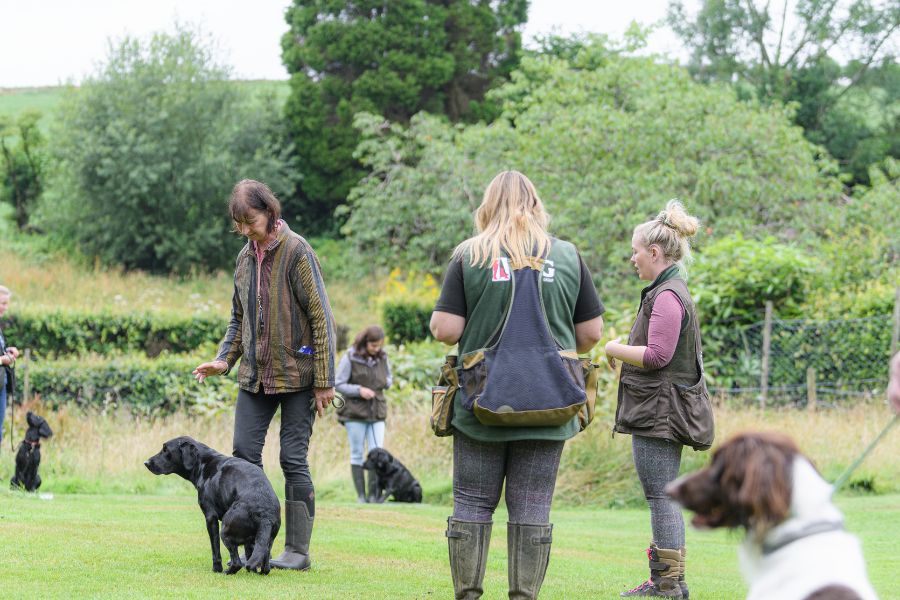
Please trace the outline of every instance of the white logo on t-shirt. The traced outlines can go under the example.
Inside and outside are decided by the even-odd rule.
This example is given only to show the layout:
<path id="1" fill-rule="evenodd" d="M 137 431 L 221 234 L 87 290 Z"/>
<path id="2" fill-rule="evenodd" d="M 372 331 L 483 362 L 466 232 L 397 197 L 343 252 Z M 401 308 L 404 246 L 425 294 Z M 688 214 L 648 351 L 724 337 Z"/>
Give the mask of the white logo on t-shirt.
<path id="1" fill-rule="evenodd" d="M 554 262 L 550 260 L 544 260 L 544 266 L 542 271 L 543 281 L 546 282 L 553 282 L 554 280 L 555 271 Z"/>

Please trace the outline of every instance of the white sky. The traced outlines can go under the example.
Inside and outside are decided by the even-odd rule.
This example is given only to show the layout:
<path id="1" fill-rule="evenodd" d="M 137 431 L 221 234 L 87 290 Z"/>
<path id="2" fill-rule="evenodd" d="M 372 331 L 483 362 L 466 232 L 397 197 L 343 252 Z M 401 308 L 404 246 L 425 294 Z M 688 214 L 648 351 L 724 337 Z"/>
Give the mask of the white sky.
<path id="1" fill-rule="evenodd" d="M 219 61 L 233 68 L 235 77 L 245 79 L 287 79 L 287 74 L 281 63 L 280 37 L 288 29 L 282 14 L 291 0 L 16 0 L 0 0 L 0 88 L 55 85 L 69 81 L 78 82 L 106 57 L 109 38 L 118 38 L 126 34 L 143 38 L 156 31 L 171 31 L 174 21 L 197 24 L 216 41 L 220 49 Z M 632 20 L 649 23 L 664 19 L 668 0 L 531 0 L 528 23 L 525 30 L 526 45 L 535 34 L 546 33 L 556 26 L 562 32 L 592 31 L 620 37 Z M 679 46 L 674 34 L 663 28 L 650 38 L 650 51 L 678 54 Z"/>

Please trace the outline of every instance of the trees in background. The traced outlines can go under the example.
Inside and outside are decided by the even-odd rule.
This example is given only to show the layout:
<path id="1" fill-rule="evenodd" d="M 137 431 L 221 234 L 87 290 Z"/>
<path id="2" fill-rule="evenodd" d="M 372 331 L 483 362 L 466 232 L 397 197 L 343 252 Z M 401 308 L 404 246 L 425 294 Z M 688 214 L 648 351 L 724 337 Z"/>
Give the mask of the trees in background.
<path id="1" fill-rule="evenodd" d="M 775 4 L 758 0 L 702 0 L 696 13 L 689 13 L 681 0 L 670 2 L 669 22 L 690 52 L 689 69 L 699 80 L 733 82 L 764 102 L 777 101 L 798 103 L 795 122 L 803 127 L 811 141 L 824 145 L 856 182 L 868 182 L 868 168 L 887 156 L 900 157 L 897 135 L 900 118 L 900 92 L 897 85 L 897 34 L 900 29 L 900 4 L 893 0 L 854 0 L 847 2 L 832 0 L 787 0 Z"/>
<path id="2" fill-rule="evenodd" d="M 253 98 L 227 80 L 228 70 L 215 62 L 211 44 L 198 32 L 179 25 L 173 34 L 157 34 L 148 41 L 126 38 L 110 48 L 107 60 L 79 89 L 71 89 L 59 112 L 51 143 L 56 166 L 39 214 L 41 224 L 62 239 L 105 263 L 150 271 L 179 273 L 229 266 L 240 241 L 228 235 L 230 223 L 225 202 L 233 184 L 245 176 L 264 180 L 285 199 L 292 195 L 294 177 L 287 158 L 289 148 L 280 140 L 280 109 L 273 99 Z"/>
<path id="3" fill-rule="evenodd" d="M 472 215 L 489 180 L 503 169 L 520 169 L 533 180 L 551 215 L 551 231 L 578 244 L 603 294 L 621 295 L 622 286 L 637 285 L 628 261 L 632 227 L 656 215 L 668 199 L 679 196 L 707 227 L 697 243 L 737 231 L 753 237 L 772 235 L 782 240 L 803 238 L 825 227 L 823 217 L 839 203 L 841 189 L 833 162 L 817 156 L 817 150 L 790 121 L 791 112 L 783 107 L 740 101 L 729 86 L 696 84 L 682 68 L 608 53 L 604 60 L 597 46 L 583 50 L 595 68 L 581 68 L 582 57 L 568 61 L 545 57 L 525 58 L 509 83 L 491 92 L 490 99 L 500 104 L 503 115 L 492 124 L 454 125 L 434 116 L 416 115 L 408 128 L 387 122 L 378 115 L 361 115 L 356 122 L 364 135 L 358 154 L 370 173 L 350 194 L 349 218 L 343 233 L 373 261 L 441 272 L 454 245 L 472 234 Z"/>
<path id="4" fill-rule="evenodd" d="M 29 225 L 30 216 L 42 191 L 45 162 L 45 140 L 38 126 L 41 115 L 35 111 L 26 111 L 14 119 L 0 115 L 0 202 L 7 202 L 13 206 L 16 223 L 21 231 Z"/>
<path id="5" fill-rule="evenodd" d="M 291 76 L 291 92 L 286 108 L 289 130 L 304 176 L 299 188 L 298 214 L 308 228 L 333 231 L 333 212 L 365 172 L 353 155 L 360 137 L 353 127 L 354 114 L 364 111 L 381 115 L 394 122 L 404 122 L 420 111 L 446 115 L 453 121 L 474 120 L 492 115 L 492 107 L 484 102 L 485 92 L 503 80 L 518 63 L 521 44 L 518 27 L 526 21 L 528 0 L 401 0 L 389 2 L 366 0 L 352 3 L 336 0 L 295 0 L 285 15 L 290 28 L 283 38 L 283 60 Z"/>

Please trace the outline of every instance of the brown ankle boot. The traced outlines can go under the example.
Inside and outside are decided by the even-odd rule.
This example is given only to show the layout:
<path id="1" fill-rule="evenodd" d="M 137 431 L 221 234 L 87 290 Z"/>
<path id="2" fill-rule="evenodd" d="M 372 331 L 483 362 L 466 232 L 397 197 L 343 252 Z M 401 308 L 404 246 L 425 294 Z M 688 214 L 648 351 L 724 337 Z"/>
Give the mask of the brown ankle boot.
<path id="1" fill-rule="evenodd" d="M 679 581 L 680 571 L 680 562 L 682 557 L 680 549 L 667 549 L 659 548 L 654 542 L 647 551 L 650 570 L 650 579 L 630 590 L 620 594 L 621 597 L 649 597 L 684 598 Z"/>

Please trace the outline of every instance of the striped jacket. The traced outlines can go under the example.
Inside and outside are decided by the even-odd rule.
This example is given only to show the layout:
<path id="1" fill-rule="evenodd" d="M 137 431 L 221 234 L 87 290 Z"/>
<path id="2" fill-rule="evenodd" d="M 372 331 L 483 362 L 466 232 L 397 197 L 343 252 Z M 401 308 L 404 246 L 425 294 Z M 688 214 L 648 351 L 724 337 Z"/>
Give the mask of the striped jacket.
<path id="1" fill-rule="evenodd" d="M 273 245 L 267 248 L 260 265 L 251 243 L 247 243 L 237 256 L 235 271 L 231 319 L 216 360 L 225 360 L 229 370 L 242 357 L 237 377 L 238 387 L 251 392 L 278 393 L 293 392 L 313 387 L 326 388 L 334 386 L 335 371 L 334 367 L 335 345 L 334 323 L 317 256 L 304 238 L 292 232 L 283 222 Z M 313 348 L 313 353 L 300 351 L 304 347 Z M 263 283 L 257 295 L 258 280 Z"/>

